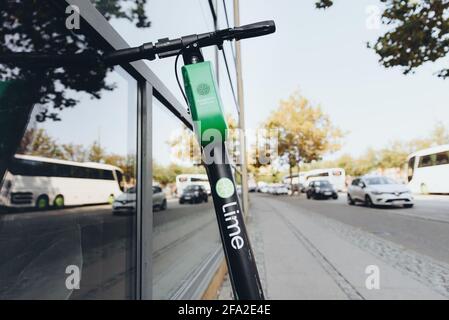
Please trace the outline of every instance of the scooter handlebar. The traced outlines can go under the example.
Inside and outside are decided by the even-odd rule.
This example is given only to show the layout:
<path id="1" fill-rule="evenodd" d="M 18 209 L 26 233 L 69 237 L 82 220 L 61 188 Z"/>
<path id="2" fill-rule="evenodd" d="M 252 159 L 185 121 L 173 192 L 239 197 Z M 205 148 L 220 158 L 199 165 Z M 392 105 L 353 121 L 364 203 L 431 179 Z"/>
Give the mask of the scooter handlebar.
<path id="1" fill-rule="evenodd" d="M 164 58 L 177 55 L 181 49 L 195 43 L 200 47 L 205 47 L 215 45 L 220 45 L 227 40 L 238 40 L 256 37 L 274 33 L 276 29 L 274 21 L 269 20 L 232 28 L 226 29 L 195 35 L 191 35 L 176 39 L 160 39 L 156 44 L 147 43 L 139 47 L 121 50 L 117 50 L 106 55 L 106 60 L 111 64 L 117 64 L 121 62 L 125 62 L 134 61 L 140 59 L 146 59 L 153 60 L 157 54 L 159 58 Z"/>
<path id="2" fill-rule="evenodd" d="M 236 40 L 251 38 L 265 35 L 273 33 L 276 31 L 276 27 L 274 21 L 268 20 L 269 21 L 264 21 L 246 25 L 238 27 L 232 28 L 233 38 Z"/>

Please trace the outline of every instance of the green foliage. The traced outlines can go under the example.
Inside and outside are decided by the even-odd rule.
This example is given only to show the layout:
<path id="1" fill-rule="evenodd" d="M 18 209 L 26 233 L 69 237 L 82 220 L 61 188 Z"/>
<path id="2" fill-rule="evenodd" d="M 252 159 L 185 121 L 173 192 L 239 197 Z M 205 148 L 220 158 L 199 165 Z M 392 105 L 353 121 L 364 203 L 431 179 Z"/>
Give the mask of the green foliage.
<path id="1" fill-rule="evenodd" d="M 367 45 L 371 48 L 380 56 L 379 60 L 382 65 L 387 68 L 398 66 L 403 68 L 404 75 L 412 72 L 418 67 L 427 62 L 433 62 L 446 56 L 449 51 L 449 0 L 426 0 L 412 1 L 390 0 L 380 0 L 385 6 L 382 16 L 382 22 L 392 28 L 376 40 L 376 44 Z M 327 8 L 333 5 L 333 1 L 325 0 L 316 1 L 316 8 Z M 444 78 L 449 77 L 449 67 L 438 71 L 438 76 Z"/>
<path id="2" fill-rule="evenodd" d="M 268 165 L 260 168 L 257 168 L 257 172 L 253 172 L 256 181 L 261 181 L 269 183 L 277 183 L 282 182 L 283 177 L 286 173 L 279 170 L 273 166 L 272 165 Z"/>
<path id="3" fill-rule="evenodd" d="M 123 18 L 135 23 L 136 26 L 140 28 L 146 28 L 151 26 L 151 22 L 149 21 L 145 11 L 145 6 L 148 0 L 95 0 L 93 1 L 91 0 L 99 11 L 105 16 L 108 20 L 113 17 L 119 18 Z"/>
<path id="4" fill-rule="evenodd" d="M 292 174 L 291 169 L 301 161 L 308 162 L 319 160 L 324 155 L 329 152 L 336 151 L 340 148 L 340 140 L 343 136 L 342 131 L 333 125 L 328 115 L 323 112 L 320 106 L 315 106 L 306 98 L 297 93 L 290 96 L 289 99 L 281 101 L 279 108 L 272 113 L 264 124 L 266 130 L 278 129 L 278 154 L 283 163 L 287 164 L 290 169 L 290 175 Z"/>
<path id="5" fill-rule="evenodd" d="M 333 5 L 333 1 L 331 0 L 321 0 L 315 3 L 316 7 L 316 8 L 320 9 L 324 9 L 329 7 Z"/>
<path id="6" fill-rule="evenodd" d="M 153 159 L 153 180 L 157 181 L 162 185 L 166 185 L 170 183 L 174 183 L 177 175 L 184 174 L 205 174 L 204 167 L 200 166 L 195 166 L 187 167 L 178 165 L 172 163 L 166 166 L 159 164 Z"/>
<path id="7" fill-rule="evenodd" d="M 322 111 L 321 107 L 312 105 L 309 100 L 298 94 L 293 94 L 289 99 L 281 101 L 279 108 L 273 112 L 265 123 L 265 128 L 268 130 L 275 129 L 279 130 L 278 141 L 278 152 L 281 157 L 286 157 L 289 165 L 294 166 L 300 159 L 306 162 L 319 159 L 328 152 L 335 151 L 340 148 L 339 140 L 343 135 L 340 129 L 334 126 L 331 122 L 329 117 Z"/>
<path id="8" fill-rule="evenodd" d="M 3 44 L 0 48 L 0 54 L 6 54 L 14 52 L 31 52 L 54 55 L 81 54 L 100 55 L 103 51 L 98 40 L 92 36 L 87 36 L 83 33 L 90 28 L 81 20 L 80 30 L 67 30 L 66 23 L 65 5 L 55 5 L 56 1 L 43 1 L 17 0 L 15 1 L 0 1 L 0 38 L 3 39 Z M 59 110 L 76 105 L 77 100 L 67 95 L 70 90 L 86 92 L 93 98 L 100 98 L 102 90 L 112 90 L 114 85 L 105 81 L 106 75 L 111 69 L 98 64 L 91 64 L 87 67 L 73 66 L 66 66 L 59 68 L 49 68 L 40 64 L 25 65 L 18 61 L 16 63 L 0 64 L 0 81 L 21 80 L 29 80 L 34 86 L 27 90 L 39 92 L 34 102 Z M 144 10 L 145 0 L 95 0 L 94 3 L 107 19 L 114 17 L 123 18 L 136 23 L 136 27 L 148 27 L 150 24 Z M 50 118 L 56 121 L 58 112 L 49 113 L 47 109 L 36 118 L 40 121 Z"/>
<path id="9" fill-rule="evenodd" d="M 101 146 L 99 142 L 95 141 L 91 146 L 89 151 L 88 154 L 88 161 L 93 162 L 100 162 L 103 160 L 104 160 L 106 153 L 105 149 L 102 147 Z"/>

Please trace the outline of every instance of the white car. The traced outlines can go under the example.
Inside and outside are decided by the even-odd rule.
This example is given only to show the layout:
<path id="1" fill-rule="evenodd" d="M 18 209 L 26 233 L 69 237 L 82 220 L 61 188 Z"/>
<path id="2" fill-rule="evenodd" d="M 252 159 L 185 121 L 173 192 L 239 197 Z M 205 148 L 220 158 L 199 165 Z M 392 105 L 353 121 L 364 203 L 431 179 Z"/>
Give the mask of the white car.
<path id="1" fill-rule="evenodd" d="M 410 190 L 405 185 L 400 184 L 389 178 L 382 176 L 368 176 L 354 179 L 348 189 L 347 198 L 348 204 L 353 205 L 357 202 L 361 202 L 370 207 L 379 206 L 402 206 L 406 208 L 411 208 L 414 204 L 414 199 Z"/>
<path id="2" fill-rule="evenodd" d="M 278 195 L 288 195 L 289 193 L 289 189 L 285 186 L 283 185 L 279 185 L 274 188 L 274 190 L 273 194 Z"/>
<path id="3" fill-rule="evenodd" d="M 136 209 L 136 187 L 132 187 L 127 190 L 118 196 L 114 201 L 112 205 L 113 210 L 113 214 L 126 213 L 134 213 Z M 152 186 L 153 196 L 153 209 L 157 208 L 160 210 L 165 210 L 167 207 L 167 201 L 164 193 L 159 186 Z"/>

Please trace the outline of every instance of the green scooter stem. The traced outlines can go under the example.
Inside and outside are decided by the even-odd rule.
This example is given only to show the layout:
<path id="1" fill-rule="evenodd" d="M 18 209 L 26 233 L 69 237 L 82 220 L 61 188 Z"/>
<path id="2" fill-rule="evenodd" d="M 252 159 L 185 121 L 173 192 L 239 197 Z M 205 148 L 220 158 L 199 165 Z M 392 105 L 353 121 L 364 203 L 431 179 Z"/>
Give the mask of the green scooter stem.
<path id="1" fill-rule="evenodd" d="M 211 63 L 207 61 L 198 63 L 185 65 L 181 68 L 185 86 L 186 95 L 190 105 L 190 109 L 194 123 L 195 130 L 201 146 L 204 147 L 210 142 L 206 137 L 212 135 L 216 137 L 218 132 L 223 142 L 226 140 L 228 128 L 223 113 L 222 103 L 218 92 L 212 69 Z"/>

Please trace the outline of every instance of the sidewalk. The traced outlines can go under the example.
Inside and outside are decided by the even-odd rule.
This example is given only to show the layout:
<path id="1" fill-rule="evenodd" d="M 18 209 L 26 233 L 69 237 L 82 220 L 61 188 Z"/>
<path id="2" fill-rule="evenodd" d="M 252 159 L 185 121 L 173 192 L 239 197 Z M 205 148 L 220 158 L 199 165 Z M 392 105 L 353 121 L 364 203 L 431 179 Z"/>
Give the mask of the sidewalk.
<path id="1" fill-rule="evenodd" d="M 449 267 L 413 253 L 384 240 L 333 220 L 288 204 L 278 199 L 256 195 L 257 199 L 253 199 L 251 211 L 253 216 L 248 225 L 261 279 L 267 299 L 447 299 L 447 279 L 449 279 Z M 368 265 L 376 265 L 380 271 L 380 289 L 367 289 L 365 283 L 368 276 L 364 271 Z M 226 281 L 220 293 L 219 299 L 231 299 L 231 285 Z"/>

